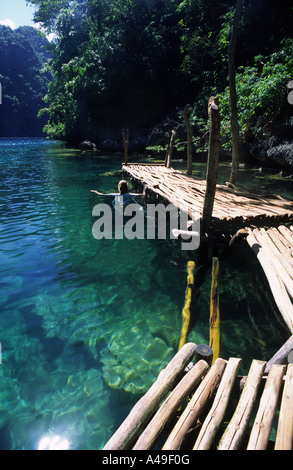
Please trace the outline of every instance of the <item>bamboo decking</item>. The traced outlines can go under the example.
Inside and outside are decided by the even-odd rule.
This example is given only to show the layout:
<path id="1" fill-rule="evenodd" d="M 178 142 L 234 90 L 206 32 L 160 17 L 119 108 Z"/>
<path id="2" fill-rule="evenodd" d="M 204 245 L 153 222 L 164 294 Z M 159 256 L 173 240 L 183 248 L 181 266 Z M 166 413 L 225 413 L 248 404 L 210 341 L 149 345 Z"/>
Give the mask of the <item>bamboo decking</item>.
<path id="1" fill-rule="evenodd" d="M 161 373 L 150 389 L 137 403 L 105 446 L 103 450 L 206 450 L 210 449 L 225 450 L 264 450 L 272 447 L 276 450 L 291 450 L 293 446 L 293 364 L 273 364 L 265 376 L 266 362 L 256 360 L 252 361 L 247 377 L 242 378 L 237 375 L 241 359 L 232 357 L 227 361 L 218 357 L 211 367 L 205 360 L 190 362 L 196 355 L 197 346 L 192 343 L 186 343 Z M 274 439 L 270 439 L 273 424 L 276 419 L 278 423 Z"/>
<path id="2" fill-rule="evenodd" d="M 293 222 L 293 202 L 276 195 L 260 195 L 232 189 L 226 186 L 217 184 L 214 201 L 212 216 L 212 226 L 223 228 L 223 224 L 230 222 L 242 227 L 247 231 L 247 242 L 255 253 L 265 273 L 278 308 L 289 330 L 293 334 L 293 224 L 289 228 L 283 225 L 279 225 L 278 228 L 257 228 L 256 225 L 276 225 L 287 222 Z M 206 185 L 206 181 L 189 176 L 179 171 L 161 165 L 135 164 L 123 165 L 122 170 L 133 178 L 146 184 L 152 191 L 177 207 L 185 209 L 191 219 L 197 219 L 202 217 Z"/>
<path id="3" fill-rule="evenodd" d="M 168 168 L 162 165 L 134 164 L 123 165 L 122 170 L 133 178 L 144 183 L 154 192 L 179 208 L 184 207 L 192 219 L 201 217 L 202 215 L 206 185 L 206 181 L 185 174 L 172 168 Z M 232 189 L 224 185 L 217 184 L 213 212 L 213 220 L 216 222 L 223 222 L 232 221 L 250 223 L 256 223 L 260 220 L 281 220 L 285 221 L 293 217 L 293 203 L 278 196 L 262 196 L 242 191 Z"/>
<path id="4" fill-rule="evenodd" d="M 290 332 L 293 333 L 293 226 L 288 227 L 281 225 L 276 228 L 275 227 L 265 228 L 248 228 L 247 242 L 255 253 L 263 269 L 268 281 L 277 306 Z"/>

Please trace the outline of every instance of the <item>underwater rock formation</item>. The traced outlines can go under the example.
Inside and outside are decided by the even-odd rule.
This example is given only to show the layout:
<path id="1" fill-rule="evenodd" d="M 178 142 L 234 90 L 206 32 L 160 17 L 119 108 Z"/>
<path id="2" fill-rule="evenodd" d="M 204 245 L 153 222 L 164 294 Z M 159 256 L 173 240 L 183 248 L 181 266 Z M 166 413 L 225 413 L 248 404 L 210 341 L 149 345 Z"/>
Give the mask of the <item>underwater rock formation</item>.
<path id="1" fill-rule="evenodd" d="M 153 383 L 164 366 L 172 359 L 174 352 L 162 339 L 143 332 L 142 330 L 135 326 L 128 330 L 124 330 L 114 333 L 108 346 L 102 353 L 101 357 L 103 378 L 109 387 L 116 389 L 123 389 L 134 394 L 145 393 Z"/>

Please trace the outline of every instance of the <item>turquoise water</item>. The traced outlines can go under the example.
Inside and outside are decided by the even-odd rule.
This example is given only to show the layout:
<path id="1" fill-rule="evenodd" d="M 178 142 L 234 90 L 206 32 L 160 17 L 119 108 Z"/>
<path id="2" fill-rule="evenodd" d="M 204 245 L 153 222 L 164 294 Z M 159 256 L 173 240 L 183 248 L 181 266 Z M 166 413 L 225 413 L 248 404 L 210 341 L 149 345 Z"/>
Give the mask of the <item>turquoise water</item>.
<path id="1" fill-rule="evenodd" d="M 138 399 L 149 387 L 177 350 L 186 282 L 186 254 L 181 253 L 177 240 L 169 244 L 162 240 L 97 240 L 92 236 L 93 206 L 102 200 L 90 192 L 90 188 L 113 193 L 120 178 L 121 156 L 84 155 L 57 142 L 50 142 L 43 139 L 0 139 L 0 244 L 0 342 L 2 351 L 0 369 L 0 449 L 36 449 L 43 436 L 59 436 L 67 440 L 71 449 L 101 449 Z M 252 253 L 243 243 L 232 256 L 221 263 L 221 357 L 239 356 L 243 358 L 243 366 L 248 367 L 252 358 L 269 359 L 288 336 L 272 299 L 263 274 Z M 197 308 L 197 318 L 188 339 L 197 343 L 208 343 L 208 329 L 210 277 L 208 273 L 203 285 Z M 284 191 L 289 191 L 285 180 L 278 183 Z M 195 171 L 202 172 L 205 166 L 195 164 Z M 222 167 L 223 179 L 228 168 Z"/>

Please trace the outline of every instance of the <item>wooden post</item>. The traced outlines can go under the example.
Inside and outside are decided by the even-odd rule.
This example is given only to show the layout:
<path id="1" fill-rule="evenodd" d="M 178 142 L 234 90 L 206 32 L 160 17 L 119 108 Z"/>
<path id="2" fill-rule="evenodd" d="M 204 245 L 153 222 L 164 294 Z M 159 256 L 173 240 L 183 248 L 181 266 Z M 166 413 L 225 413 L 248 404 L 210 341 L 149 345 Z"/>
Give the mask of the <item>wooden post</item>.
<path id="1" fill-rule="evenodd" d="M 192 450 L 208 450 L 211 446 L 224 417 L 229 401 L 233 387 L 241 361 L 241 358 L 230 358 L 225 369 L 222 379 L 217 392 L 212 406 L 203 424 L 194 446 Z"/>
<path id="2" fill-rule="evenodd" d="M 179 383 L 170 394 L 162 405 L 141 435 L 132 450 L 145 450 L 150 449 L 163 429 L 176 413 L 186 398 L 192 393 L 209 369 L 207 362 L 201 360 L 192 367 L 187 374 L 185 374 Z"/>
<path id="3" fill-rule="evenodd" d="M 212 348 L 205 344 L 200 344 L 196 346 L 195 358 L 195 362 L 196 362 L 203 359 L 204 360 L 210 365 L 211 365 L 213 357 L 213 353 Z"/>
<path id="4" fill-rule="evenodd" d="M 178 349 L 180 350 L 182 346 L 186 343 L 186 341 L 190 320 L 190 306 L 192 299 L 192 291 L 194 283 L 194 274 L 195 264 L 193 261 L 189 261 L 187 267 L 187 285 L 185 293 L 185 301 L 184 306 L 182 312 L 182 325 L 181 332 Z"/>
<path id="5" fill-rule="evenodd" d="M 281 365 L 273 365 L 266 381 L 266 385 L 262 394 L 259 406 L 249 439 L 247 450 L 266 450 L 270 435 L 274 419 L 280 393 L 283 381 L 283 377 L 287 366 Z"/>
<path id="6" fill-rule="evenodd" d="M 132 409 L 127 417 L 105 446 L 103 450 L 119 450 L 128 449 L 157 409 L 160 404 L 166 397 L 178 378 L 183 372 L 186 366 L 188 365 L 195 354 L 196 344 L 187 342 L 168 364 L 165 369 L 161 371 L 157 379 L 147 392 L 136 404 Z"/>
<path id="7" fill-rule="evenodd" d="M 261 381 L 266 362 L 255 360 L 253 359 L 245 385 L 236 409 L 231 420 L 228 425 L 218 445 L 218 450 L 237 450 L 239 447 L 249 423 L 254 404 Z"/>
<path id="8" fill-rule="evenodd" d="M 186 106 L 183 113 L 184 119 L 187 135 L 187 173 L 188 175 L 192 175 L 192 127 L 191 127 L 188 115 L 189 111 L 190 105 L 186 105 Z"/>
<path id="9" fill-rule="evenodd" d="M 207 231 L 211 223 L 217 179 L 220 144 L 220 117 L 218 103 L 218 99 L 215 97 L 211 97 L 208 104 L 209 126 L 209 142 L 208 157 L 206 181 L 206 188 L 203 208 L 202 225 L 203 231 Z"/>
<path id="10" fill-rule="evenodd" d="M 176 131 L 174 130 L 172 130 L 170 141 L 167 149 L 166 156 L 165 166 L 170 169 L 172 157 L 173 151 L 174 140 L 176 135 Z"/>
<path id="11" fill-rule="evenodd" d="M 276 440 L 275 445 L 275 450 L 292 450 L 293 446 L 293 364 L 289 364 L 287 368 L 284 387 L 280 409 L 279 419 L 278 423 Z"/>
<path id="12" fill-rule="evenodd" d="M 216 389 L 220 381 L 226 365 L 226 361 L 224 359 L 218 358 L 213 365 L 191 398 L 189 402 L 161 450 L 176 450 L 180 449 L 182 443 L 187 433 L 194 425 L 203 412 L 206 404 Z"/>
<path id="13" fill-rule="evenodd" d="M 213 362 L 219 357 L 220 347 L 220 321 L 219 298 L 219 258 L 213 258 L 212 263 L 212 282 L 211 286 L 210 307 L 210 341 L 209 345 L 213 351 Z"/>
<path id="14" fill-rule="evenodd" d="M 124 164 L 127 165 L 128 163 L 128 156 L 129 138 L 129 129 L 123 129 L 122 132 L 123 141 L 124 149 Z"/>

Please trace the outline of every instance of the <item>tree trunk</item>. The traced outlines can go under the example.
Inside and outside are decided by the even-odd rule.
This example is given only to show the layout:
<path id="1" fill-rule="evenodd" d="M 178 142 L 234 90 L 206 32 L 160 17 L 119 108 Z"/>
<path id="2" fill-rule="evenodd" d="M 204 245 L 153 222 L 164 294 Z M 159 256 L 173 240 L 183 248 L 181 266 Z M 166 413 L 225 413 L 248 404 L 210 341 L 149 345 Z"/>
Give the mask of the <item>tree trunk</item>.
<path id="1" fill-rule="evenodd" d="M 230 107 L 231 105 L 231 122 L 232 144 L 232 169 L 230 179 L 230 183 L 235 184 L 238 175 L 239 157 L 239 130 L 237 110 L 237 101 L 236 82 L 235 78 L 236 70 L 235 61 L 236 45 L 237 41 L 238 25 L 241 17 L 241 13 L 243 5 L 243 0 L 236 0 L 236 6 L 234 20 L 231 38 L 229 45 L 228 51 L 229 73 Z"/>

